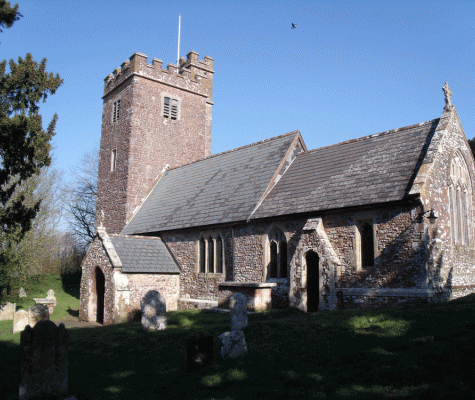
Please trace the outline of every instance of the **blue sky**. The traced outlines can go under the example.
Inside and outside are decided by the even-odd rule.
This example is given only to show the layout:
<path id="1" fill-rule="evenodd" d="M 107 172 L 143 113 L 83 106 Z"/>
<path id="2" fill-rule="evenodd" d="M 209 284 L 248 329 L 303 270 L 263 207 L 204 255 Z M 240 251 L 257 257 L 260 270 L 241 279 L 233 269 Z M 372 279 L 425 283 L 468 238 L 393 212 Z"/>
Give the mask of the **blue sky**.
<path id="1" fill-rule="evenodd" d="M 181 57 L 191 50 L 214 58 L 212 154 L 299 129 L 309 149 L 438 118 L 445 104 L 442 87 L 447 80 L 453 93 L 452 98 L 468 138 L 475 137 L 475 21 L 475 3 L 333 3 L 261 1 L 245 2 L 207 1 L 77 1 L 19 0 L 20 10 L 24 17 L 0 34 L 1 59 L 17 58 L 31 52 L 35 60 L 48 59 L 47 70 L 61 75 L 65 82 L 41 108 L 45 126 L 55 111 L 60 115 L 54 140 L 54 165 L 66 173 L 79 164 L 83 154 L 99 146 L 104 78 L 136 51 L 161 59 L 164 64 L 176 63 L 177 49 L 178 15 L 182 15 L 181 36 Z M 291 29 L 291 23 L 297 23 L 297 29 Z"/>

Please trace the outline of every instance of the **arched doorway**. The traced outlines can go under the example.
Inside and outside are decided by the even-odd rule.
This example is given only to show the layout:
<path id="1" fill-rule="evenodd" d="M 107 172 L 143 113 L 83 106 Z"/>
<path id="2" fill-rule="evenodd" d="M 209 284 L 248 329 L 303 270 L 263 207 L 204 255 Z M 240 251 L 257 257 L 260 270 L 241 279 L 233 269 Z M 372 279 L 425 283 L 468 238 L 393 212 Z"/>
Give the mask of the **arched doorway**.
<path id="1" fill-rule="evenodd" d="M 96 321 L 103 324 L 104 320 L 104 306 L 105 284 L 105 277 L 103 273 L 99 267 L 96 267 L 95 272 L 96 289 L 97 303 Z"/>
<path id="2" fill-rule="evenodd" d="M 319 258 L 318 254 L 313 251 L 309 251 L 306 255 L 307 277 L 307 311 L 309 312 L 318 311 L 319 299 Z"/>

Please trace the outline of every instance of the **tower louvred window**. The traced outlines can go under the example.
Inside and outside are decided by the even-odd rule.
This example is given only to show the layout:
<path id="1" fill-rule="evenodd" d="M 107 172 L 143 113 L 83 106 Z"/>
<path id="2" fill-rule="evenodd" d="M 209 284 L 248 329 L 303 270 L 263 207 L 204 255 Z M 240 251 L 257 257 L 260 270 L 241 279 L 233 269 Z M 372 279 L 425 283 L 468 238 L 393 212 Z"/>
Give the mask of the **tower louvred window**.
<path id="1" fill-rule="evenodd" d="M 164 97 L 163 100 L 163 117 L 165 118 L 169 118 L 172 120 L 178 120 L 179 118 L 179 108 L 180 104 L 178 99 L 176 99 L 169 97 Z"/>
<path id="2" fill-rule="evenodd" d="M 171 119 L 176 120 L 178 115 L 178 101 L 175 99 L 173 99 L 171 103 Z"/>
<path id="3" fill-rule="evenodd" d="M 120 117 L 120 106 L 121 100 L 119 99 L 113 103 L 113 122 L 116 122 Z"/>
<path id="4" fill-rule="evenodd" d="M 167 118 L 170 116 L 170 99 L 169 97 L 165 97 L 164 99 L 163 110 L 163 116 Z"/>
<path id="5" fill-rule="evenodd" d="M 120 117 L 120 109 L 121 101 L 120 99 L 116 102 L 117 104 L 117 108 L 116 117 L 117 121 Z"/>

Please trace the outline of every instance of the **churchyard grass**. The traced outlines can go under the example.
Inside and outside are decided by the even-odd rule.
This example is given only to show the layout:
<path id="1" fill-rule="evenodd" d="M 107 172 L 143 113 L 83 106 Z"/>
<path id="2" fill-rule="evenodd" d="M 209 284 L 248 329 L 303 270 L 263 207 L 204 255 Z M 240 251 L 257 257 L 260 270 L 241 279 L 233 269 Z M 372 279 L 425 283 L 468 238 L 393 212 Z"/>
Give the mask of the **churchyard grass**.
<path id="1" fill-rule="evenodd" d="M 248 351 L 246 357 L 222 361 L 217 336 L 229 330 L 229 315 L 190 311 L 168 312 L 168 329 L 145 334 L 138 322 L 95 328 L 70 329 L 69 373 L 70 391 L 80 399 L 297 399 L 382 399 L 386 398 L 415 399 L 474 398 L 475 383 L 472 378 L 475 365 L 475 295 L 451 302 L 414 306 L 317 313 L 307 316 L 297 310 L 280 310 L 249 316 L 249 324 L 244 330 Z M 20 334 L 0 335 L 0 352 L 2 356 L 1 374 L 7 399 L 15 399 L 18 394 L 17 382 Z M 215 365 L 190 373 L 186 369 L 186 341 L 194 332 L 207 331 L 215 337 Z"/>

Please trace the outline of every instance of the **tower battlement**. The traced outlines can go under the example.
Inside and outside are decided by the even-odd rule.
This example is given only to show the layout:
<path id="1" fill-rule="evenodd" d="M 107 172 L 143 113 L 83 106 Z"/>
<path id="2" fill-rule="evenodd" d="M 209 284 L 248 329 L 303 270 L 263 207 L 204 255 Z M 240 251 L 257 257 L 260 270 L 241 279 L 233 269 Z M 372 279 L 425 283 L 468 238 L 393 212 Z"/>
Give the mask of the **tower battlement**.
<path id="1" fill-rule="evenodd" d="M 148 56 L 142 53 L 136 52 L 127 60 L 125 61 L 104 79 L 105 83 L 104 88 L 104 98 L 123 82 L 133 76 L 139 76 L 159 82 L 169 86 L 192 92 L 203 96 L 208 97 L 208 102 L 212 103 L 213 67 L 213 58 L 205 55 L 204 60 L 199 60 L 199 54 L 194 51 L 190 51 L 187 55 L 186 60 L 183 56 L 179 62 L 179 66 L 169 63 L 166 70 L 162 68 L 163 62 L 156 58 L 152 58 L 152 64 L 147 63 Z"/>

